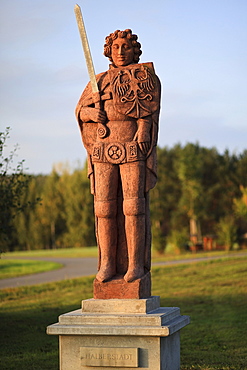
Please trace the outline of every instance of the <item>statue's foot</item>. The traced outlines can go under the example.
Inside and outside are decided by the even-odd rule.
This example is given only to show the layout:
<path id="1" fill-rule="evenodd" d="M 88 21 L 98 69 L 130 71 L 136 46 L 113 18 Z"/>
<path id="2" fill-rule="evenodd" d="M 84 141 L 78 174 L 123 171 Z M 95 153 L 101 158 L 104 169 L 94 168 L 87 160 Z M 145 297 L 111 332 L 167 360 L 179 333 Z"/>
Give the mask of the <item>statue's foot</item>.
<path id="1" fill-rule="evenodd" d="M 111 279 L 116 273 L 115 269 L 110 269 L 106 267 L 107 268 L 100 268 L 100 269 L 96 275 L 96 279 L 100 282 L 105 282 Z"/>
<path id="2" fill-rule="evenodd" d="M 128 283 L 141 278 L 142 276 L 143 278 L 144 273 L 144 269 L 142 268 L 136 268 L 132 269 L 128 269 L 127 273 L 125 274 L 124 279 Z"/>

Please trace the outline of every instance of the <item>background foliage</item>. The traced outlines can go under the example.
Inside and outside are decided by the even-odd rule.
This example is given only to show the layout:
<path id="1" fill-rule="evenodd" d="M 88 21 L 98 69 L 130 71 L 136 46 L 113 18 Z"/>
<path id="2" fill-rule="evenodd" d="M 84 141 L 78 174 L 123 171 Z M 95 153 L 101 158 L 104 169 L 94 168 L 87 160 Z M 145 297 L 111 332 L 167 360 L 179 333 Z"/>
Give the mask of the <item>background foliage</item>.
<path id="1" fill-rule="evenodd" d="M 229 153 L 219 154 L 215 148 L 206 148 L 196 144 L 189 143 L 183 147 L 179 144 L 171 148 L 158 148 L 158 182 L 156 186 L 150 193 L 150 202 L 153 238 L 153 247 L 161 253 L 165 252 L 178 253 L 191 247 L 191 230 L 197 228 L 197 241 L 202 242 L 204 237 L 212 237 L 215 242 L 227 249 L 238 248 L 245 245 L 247 233 L 247 150 L 238 155 Z M 49 175 L 28 176 L 23 173 L 22 161 L 18 164 L 16 169 L 7 171 L 13 156 L 14 152 L 8 157 L 3 156 L 3 150 L 8 133 L 1 133 L 1 161 L 0 166 L 1 250 L 11 251 L 15 250 L 50 249 L 60 247 L 82 247 L 96 245 L 94 229 L 93 197 L 90 193 L 86 164 L 75 169 L 70 169 L 65 165 L 56 166 Z"/>

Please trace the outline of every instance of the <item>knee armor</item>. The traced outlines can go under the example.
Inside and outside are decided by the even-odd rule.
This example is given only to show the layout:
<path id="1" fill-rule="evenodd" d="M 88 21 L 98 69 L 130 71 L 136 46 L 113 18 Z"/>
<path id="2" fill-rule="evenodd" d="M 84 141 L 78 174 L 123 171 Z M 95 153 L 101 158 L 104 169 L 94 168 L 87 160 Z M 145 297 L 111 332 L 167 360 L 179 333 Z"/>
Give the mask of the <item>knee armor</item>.
<path id="1" fill-rule="evenodd" d="M 117 212 L 117 201 L 115 200 L 111 200 L 107 201 L 107 200 L 102 201 L 96 200 L 94 204 L 95 210 L 95 215 L 96 217 L 105 218 L 112 218 L 116 216 Z"/>
<path id="2" fill-rule="evenodd" d="M 132 198 L 130 199 L 125 199 L 123 202 L 123 212 L 125 216 L 131 216 L 144 215 L 145 213 L 145 208 L 146 202 L 145 198 Z"/>

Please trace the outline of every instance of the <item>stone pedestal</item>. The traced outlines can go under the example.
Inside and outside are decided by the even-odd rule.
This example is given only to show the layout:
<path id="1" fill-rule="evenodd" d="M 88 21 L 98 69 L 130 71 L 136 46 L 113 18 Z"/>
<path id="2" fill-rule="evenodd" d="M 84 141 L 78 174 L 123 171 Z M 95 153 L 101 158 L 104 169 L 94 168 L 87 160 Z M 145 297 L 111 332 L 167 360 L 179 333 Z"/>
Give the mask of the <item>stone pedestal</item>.
<path id="1" fill-rule="evenodd" d="M 81 309 L 61 315 L 58 323 L 48 326 L 47 333 L 51 335 L 59 335 L 60 355 L 60 370 L 103 370 L 124 369 L 133 370 L 139 368 L 143 370 L 180 370 L 180 338 L 179 331 L 189 323 L 189 316 L 180 316 L 180 309 L 175 307 L 160 307 L 159 297 L 151 297 L 146 299 L 111 299 L 107 300 L 91 299 L 83 301 Z"/>
<path id="2" fill-rule="evenodd" d="M 138 299 L 147 298 L 151 296 L 151 276 L 150 271 L 141 278 L 129 283 L 125 282 L 124 277 L 116 277 L 107 282 L 100 283 L 96 278 L 93 285 L 94 287 L 94 298 L 97 299 L 128 299 Z"/>

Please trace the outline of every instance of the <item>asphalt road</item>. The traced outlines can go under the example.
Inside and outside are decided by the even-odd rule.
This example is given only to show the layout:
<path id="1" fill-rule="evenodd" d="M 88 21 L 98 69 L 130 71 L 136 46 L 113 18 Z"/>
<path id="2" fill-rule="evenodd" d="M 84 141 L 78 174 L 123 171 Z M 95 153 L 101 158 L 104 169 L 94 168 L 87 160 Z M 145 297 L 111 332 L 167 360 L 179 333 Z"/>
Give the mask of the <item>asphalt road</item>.
<path id="1" fill-rule="evenodd" d="M 84 276 L 95 275 L 97 271 L 97 258 L 59 258 L 53 257 L 49 258 L 39 257 L 33 257 L 25 258 L 23 257 L 22 259 L 40 260 L 57 262 L 63 264 L 62 268 L 56 270 L 19 277 L 0 280 L 0 289 L 17 287 L 52 282 Z M 212 260 L 216 259 L 220 259 L 232 257 L 247 257 L 247 251 L 245 252 L 232 253 L 225 256 L 219 256 L 196 258 L 185 259 L 170 261 L 153 263 L 152 266 L 165 265 L 169 265 L 193 263 Z"/>
<path id="2" fill-rule="evenodd" d="M 4 279 L 0 280 L 0 289 L 6 288 L 10 288 L 45 283 L 58 281 L 85 276 L 94 275 L 97 271 L 97 258 L 48 258 L 40 257 L 30 258 L 22 258 L 20 259 L 42 260 L 45 261 L 50 261 L 59 263 L 63 264 L 63 267 L 59 269 L 20 277 Z"/>

